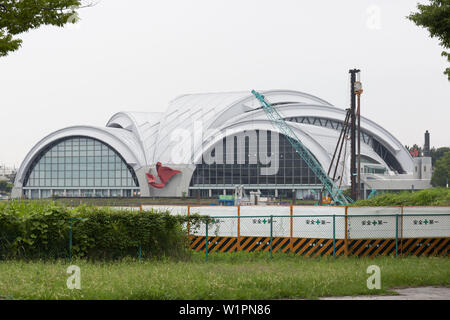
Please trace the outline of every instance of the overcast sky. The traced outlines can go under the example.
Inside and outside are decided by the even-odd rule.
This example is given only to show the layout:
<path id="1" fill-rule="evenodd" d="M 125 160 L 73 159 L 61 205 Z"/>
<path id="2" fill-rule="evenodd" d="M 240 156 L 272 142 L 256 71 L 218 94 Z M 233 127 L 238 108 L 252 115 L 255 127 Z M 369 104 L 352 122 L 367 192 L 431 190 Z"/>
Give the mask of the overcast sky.
<path id="1" fill-rule="evenodd" d="M 102 0 L 94 7 L 81 10 L 79 24 L 64 28 L 44 27 L 22 35 L 23 45 L 20 50 L 0 59 L 0 103 L 1 113 L 0 136 L 0 163 L 18 167 L 30 148 L 45 135 L 63 127 L 81 124 L 104 126 L 111 115 L 119 111 L 163 111 L 172 99 L 181 94 L 259 89 L 291 89 L 313 94 L 341 108 L 349 106 L 349 90 L 348 69 L 360 68 L 364 91 L 361 104 L 362 114 L 386 128 L 405 145 L 423 144 L 425 129 L 431 132 L 431 146 L 449 146 L 450 84 L 442 72 L 447 66 L 437 39 L 431 39 L 426 30 L 416 26 L 404 17 L 416 9 L 416 0 L 384 1 L 213 0 L 145 1 Z"/>

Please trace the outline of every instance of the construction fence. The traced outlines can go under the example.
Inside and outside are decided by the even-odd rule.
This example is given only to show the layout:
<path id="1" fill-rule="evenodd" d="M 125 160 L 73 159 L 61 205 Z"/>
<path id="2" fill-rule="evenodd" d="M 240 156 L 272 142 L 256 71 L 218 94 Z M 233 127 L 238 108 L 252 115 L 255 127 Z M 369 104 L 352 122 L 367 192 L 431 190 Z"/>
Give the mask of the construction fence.
<path id="1" fill-rule="evenodd" d="M 195 229 L 188 227 L 190 246 L 193 250 L 205 252 L 206 260 L 209 254 L 216 252 L 230 252 L 243 251 L 248 252 L 265 251 L 272 257 L 273 253 L 282 252 L 311 257 L 324 256 L 353 256 L 373 257 L 380 255 L 403 256 L 409 255 L 422 256 L 441 256 L 448 257 L 450 242 L 450 207 L 409 207 L 405 206 L 389 207 L 369 207 L 267 206 L 189 206 L 155 207 L 150 209 L 167 210 L 174 214 L 196 214 L 212 217 L 211 222 L 202 224 Z M 144 206 L 142 210 L 149 210 L 149 206 Z"/>
<path id="2" fill-rule="evenodd" d="M 154 206 L 116 207 L 117 210 L 156 211 L 167 211 L 172 215 L 188 216 L 183 229 L 187 232 L 189 248 L 197 252 L 203 252 L 207 261 L 209 255 L 219 252 L 266 252 L 271 259 L 275 253 L 286 253 L 309 257 L 330 256 L 334 257 L 349 256 L 367 257 L 384 256 L 432 256 L 449 257 L 450 237 L 450 206 L 420 207 L 397 206 L 393 207 L 301 206 L 290 205 L 286 206 Z M 52 227 L 63 235 L 49 242 L 50 256 L 58 258 L 68 258 L 72 260 L 74 246 L 79 245 L 82 235 L 77 233 L 73 226 L 78 226 L 78 230 L 82 231 L 84 219 L 71 218 L 53 223 Z M 131 256 L 141 259 L 145 256 L 135 234 L 131 233 L 129 241 L 137 244 L 126 248 L 127 252 L 114 248 L 105 248 L 105 255 Z M 14 238 L 9 239 L 0 231 L 0 257 L 18 239 Z M 207 220 L 194 219 L 193 215 L 208 216 Z M 25 250 L 23 256 L 28 257 Z"/>

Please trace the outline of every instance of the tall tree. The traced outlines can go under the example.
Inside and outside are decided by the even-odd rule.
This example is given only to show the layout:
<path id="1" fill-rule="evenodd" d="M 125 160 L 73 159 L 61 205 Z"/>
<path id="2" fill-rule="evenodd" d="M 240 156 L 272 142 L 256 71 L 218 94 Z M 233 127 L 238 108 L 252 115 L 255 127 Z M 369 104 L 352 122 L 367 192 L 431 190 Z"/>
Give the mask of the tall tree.
<path id="1" fill-rule="evenodd" d="M 78 19 L 77 12 L 78 9 L 85 6 L 91 6 L 92 4 L 83 5 L 81 0 L 0 0 L 0 57 L 5 56 L 9 53 L 18 49 L 22 45 L 22 40 L 15 37 L 20 34 L 39 27 L 42 25 L 52 25 L 61 27 L 68 23 L 76 23 Z"/>
<path id="2" fill-rule="evenodd" d="M 0 192 L 7 192 L 7 193 L 11 192 L 13 185 L 7 181 L 3 180 L 0 180 Z"/>
<path id="3" fill-rule="evenodd" d="M 430 32 L 430 36 L 438 38 L 440 41 L 440 45 L 446 49 L 450 49 L 450 0 L 430 0 L 429 5 L 417 4 L 418 12 L 410 14 L 407 18 L 412 21 L 417 25 L 425 28 Z M 450 63 L 450 53 L 444 50 L 440 55 L 445 56 Z M 448 80 L 450 81 L 450 67 L 443 72 L 448 76 Z"/>
<path id="4" fill-rule="evenodd" d="M 437 160 L 439 160 L 446 152 L 450 151 L 450 147 L 441 147 L 437 148 L 437 149 L 433 147 L 430 151 L 430 155 L 432 159 L 432 165 L 434 166 Z"/>
<path id="5" fill-rule="evenodd" d="M 431 181 L 432 186 L 445 186 L 446 184 L 447 179 L 450 178 L 450 151 L 447 151 L 441 158 L 437 160 L 434 169 Z"/>

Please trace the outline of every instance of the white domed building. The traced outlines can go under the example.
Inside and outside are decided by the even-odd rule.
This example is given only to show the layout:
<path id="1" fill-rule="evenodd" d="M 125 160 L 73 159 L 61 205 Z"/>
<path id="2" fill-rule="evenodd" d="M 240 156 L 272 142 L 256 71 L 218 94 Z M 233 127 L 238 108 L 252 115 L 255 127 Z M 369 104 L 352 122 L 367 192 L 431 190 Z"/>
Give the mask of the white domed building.
<path id="1" fill-rule="evenodd" d="M 249 92 L 192 94 L 183 95 L 171 101 L 165 112 L 121 112 L 114 114 L 104 127 L 82 125 L 64 128 L 50 134 L 42 139 L 29 151 L 17 172 L 12 197 L 45 198 L 56 196 L 79 197 L 127 197 L 136 196 L 147 197 L 214 196 L 233 193 L 236 185 L 243 185 L 246 191 L 259 191 L 264 195 L 291 197 L 293 191 L 299 199 L 309 196 L 311 191 L 321 189 L 320 182 L 280 132 L 267 117 L 258 100 Z M 392 134 L 369 119 L 361 117 L 361 141 L 362 177 L 366 194 L 372 189 L 383 190 L 401 190 L 430 188 L 431 170 L 431 158 L 412 158 L 408 151 Z M 302 92 L 286 90 L 260 91 L 276 108 L 301 141 L 315 157 L 324 169 L 328 170 L 342 127 L 346 112 L 317 97 Z M 337 171 L 340 178 L 335 182 L 345 189 L 350 185 L 350 142 L 348 142 Z M 148 173 L 159 179 L 155 166 L 159 162 L 164 166 L 181 171 L 158 187 L 149 182 Z"/>

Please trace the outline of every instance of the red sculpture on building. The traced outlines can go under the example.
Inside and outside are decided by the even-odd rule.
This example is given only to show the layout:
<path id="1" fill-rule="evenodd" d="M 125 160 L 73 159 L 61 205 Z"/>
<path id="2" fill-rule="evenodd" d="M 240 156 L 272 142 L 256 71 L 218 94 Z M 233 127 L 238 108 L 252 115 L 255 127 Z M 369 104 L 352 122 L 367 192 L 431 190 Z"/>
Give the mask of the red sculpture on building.
<path id="1" fill-rule="evenodd" d="M 150 173 L 146 173 L 147 180 L 149 184 L 150 185 L 154 187 L 159 189 L 164 188 L 164 187 L 173 176 L 179 173 L 181 173 L 181 171 L 172 169 L 173 168 L 162 166 L 161 162 L 157 162 L 156 167 L 157 173 L 161 183 L 156 183 L 156 177 Z"/>
<path id="2" fill-rule="evenodd" d="M 418 157 L 419 153 L 420 152 L 416 149 L 418 148 L 413 148 L 415 149 L 412 149 L 409 151 L 412 157 Z"/>

